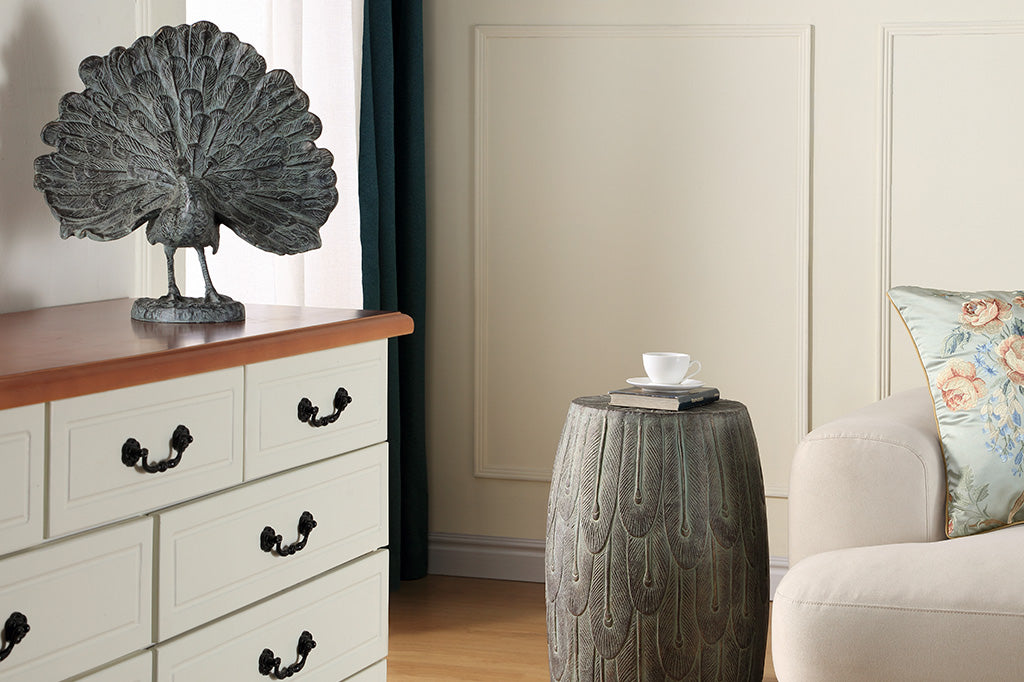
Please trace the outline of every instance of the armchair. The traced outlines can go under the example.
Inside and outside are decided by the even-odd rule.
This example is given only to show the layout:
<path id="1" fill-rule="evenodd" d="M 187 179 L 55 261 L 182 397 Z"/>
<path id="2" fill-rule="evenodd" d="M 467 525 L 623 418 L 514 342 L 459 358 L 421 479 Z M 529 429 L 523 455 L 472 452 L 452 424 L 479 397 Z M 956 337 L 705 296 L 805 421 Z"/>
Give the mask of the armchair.
<path id="1" fill-rule="evenodd" d="M 929 391 L 923 387 L 892 396 L 818 428 L 806 436 L 795 453 L 791 475 L 789 537 L 790 568 L 775 592 L 772 617 L 772 653 L 776 674 L 781 682 L 865 680 L 1024 680 L 1024 658 L 1020 630 L 1024 623 L 1024 582 L 1019 576 L 1024 560 L 1024 525 L 952 540 L 944 539 L 945 471 Z"/>

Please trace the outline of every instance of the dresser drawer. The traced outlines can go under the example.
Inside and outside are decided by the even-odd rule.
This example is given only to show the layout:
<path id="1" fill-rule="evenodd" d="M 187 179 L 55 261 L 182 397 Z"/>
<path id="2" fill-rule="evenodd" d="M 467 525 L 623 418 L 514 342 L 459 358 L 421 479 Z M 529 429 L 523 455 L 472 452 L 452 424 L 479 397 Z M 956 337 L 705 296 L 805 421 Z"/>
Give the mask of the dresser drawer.
<path id="1" fill-rule="evenodd" d="M 316 645 L 309 653 L 298 679 L 308 682 L 339 682 L 386 656 L 388 629 L 387 612 L 388 604 L 387 551 L 382 550 L 248 609 L 157 647 L 157 681 L 162 682 L 193 682 L 197 680 L 264 680 L 268 678 L 259 674 L 259 665 L 265 648 L 281 659 L 281 669 L 298 662 L 297 648 L 304 631 L 310 633 Z"/>
<path id="2" fill-rule="evenodd" d="M 94 673 L 80 678 L 76 678 L 74 682 L 152 682 L 153 676 L 153 655 L 150 650 L 116 664 L 104 668 Z"/>
<path id="3" fill-rule="evenodd" d="M 158 640 L 165 639 L 258 600 L 385 545 L 388 539 L 387 486 L 387 445 L 379 444 L 158 513 L 159 578 L 157 624 Z M 261 546 L 261 535 L 270 526 L 269 538 L 280 535 L 284 556 L 278 553 L 276 542 L 268 553 Z M 306 536 L 298 528 L 303 512 L 309 512 L 316 524 Z M 287 556 L 288 546 L 307 538 L 301 549 Z"/>
<path id="4" fill-rule="evenodd" d="M 250 365 L 245 368 L 246 380 L 245 478 L 249 480 L 341 453 L 384 441 L 387 436 L 386 412 L 387 341 L 379 340 Z M 334 403 L 340 389 L 344 389 L 351 399 L 333 422 L 319 426 L 312 425 L 335 413 Z M 317 411 L 317 416 L 305 422 L 300 419 L 299 403 L 304 397 Z"/>
<path id="5" fill-rule="evenodd" d="M 44 427 L 45 407 L 40 404 L 0 411 L 0 555 L 40 542 L 43 538 L 43 495 Z"/>
<path id="6" fill-rule="evenodd" d="M 50 404 L 50 537 L 161 507 L 241 482 L 242 466 L 243 369 L 235 368 L 57 401 Z M 189 429 L 192 440 L 182 452 L 179 464 L 156 474 L 145 471 L 140 460 L 133 466 L 124 464 L 123 455 L 128 438 L 136 440 L 137 447 L 148 450 L 152 465 L 176 457 L 171 440 L 179 424 Z"/>
<path id="7" fill-rule="evenodd" d="M 0 680 L 57 680 L 96 667 L 151 644 L 152 572 L 152 522 L 147 517 L 108 529 L 92 532 L 8 557 L 0 562 L 0 620 L 6 621 L 13 612 L 24 614 L 30 630 L 0 665 Z"/>

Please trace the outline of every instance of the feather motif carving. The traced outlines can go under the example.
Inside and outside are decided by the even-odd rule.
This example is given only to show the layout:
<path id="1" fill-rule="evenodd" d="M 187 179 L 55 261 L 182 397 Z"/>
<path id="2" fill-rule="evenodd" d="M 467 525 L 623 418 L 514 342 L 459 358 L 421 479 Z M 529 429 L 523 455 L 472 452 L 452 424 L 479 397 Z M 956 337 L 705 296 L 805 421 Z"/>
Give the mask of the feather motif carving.
<path id="1" fill-rule="evenodd" d="M 604 682 L 603 671 L 604 661 L 598 653 L 595 647 L 587 616 L 585 615 L 577 619 L 577 649 L 578 653 L 577 664 L 577 676 L 574 680 L 571 676 L 567 682 Z"/>
<path id="2" fill-rule="evenodd" d="M 560 560 L 564 565 L 561 572 L 561 579 L 556 602 L 559 607 L 575 616 L 583 614 L 587 609 L 590 596 L 595 560 L 595 556 L 588 551 L 578 532 L 578 521 L 564 524 L 558 537 L 560 545 Z"/>
<path id="3" fill-rule="evenodd" d="M 739 533 L 740 517 L 739 513 L 741 508 L 736 497 L 743 489 L 738 479 L 742 476 L 742 463 L 733 458 L 717 457 L 709 467 L 709 475 L 708 490 L 710 507 L 709 522 L 719 544 L 727 548 L 732 547 Z M 733 424 L 723 424 L 724 419 L 709 419 L 706 427 L 709 431 L 716 452 L 738 452 L 738 437 Z"/>
<path id="4" fill-rule="evenodd" d="M 581 398 L 573 402 L 556 458 L 548 511 L 549 559 L 563 564 L 561 570 L 548 567 L 548 591 L 549 635 L 552 679 L 576 682 L 598 680 L 761 679 L 766 635 L 768 583 L 766 526 L 762 482 L 756 444 L 745 408 L 725 401 L 684 413 L 608 409 L 606 398 Z M 567 471 L 575 472 L 566 485 Z"/>
<path id="5" fill-rule="evenodd" d="M 679 439 L 683 445 L 680 459 L 666 458 L 665 463 L 666 496 L 663 508 L 668 540 L 676 563 L 683 569 L 693 568 L 707 552 L 708 528 L 705 517 L 708 506 L 708 479 L 709 455 L 702 428 L 692 427 Z"/>
<path id="6" fill-rule="evenodd" d="M 761 588 L 766 578 L 751 568 L 746 552 L 733 552 L 732 557 L 731 586 L 731 601 L 734 611 L 732 633 L 739 648 L 748 649 L 751 645 L 755 631 L 755 612 L 759 603 L 769 595 Z"/>
<path id="7" fill-rule="evenodd" d="M 731 558 L 727 553 L 723 558 L 723 551 L 713 542 L 709 559 L 698 564 L 697 569 L 695 595 L 696 593 L 696 619 L 705 644 L 717 644 L 722 637 L 730 618 L 730 580 L 732 567 Z"/>
<path id="8" fill-rule="evenodd" d="M 720 659 L 722 654 L 721 649 L 722 648 L 706 644 L 702 644 L 701 653 L 699 662 L 700 666 L 700 680 L 721 680 L 724 678 L 720 674 Z"/>
<path id="9" fill-rule="evenodd" d="M 595 421 L 589 429 L 584 464 L 581 474 L 580 518 L 588 550 L 592 553 L 598 553 L 607 542 L 615 515 L 617 498 L 617 488 L 623 437 L 623 412 L 606 412 L 600 431 Z"/>
<path id="10" fill-rule="evenodd" d="M 557 506 L 557 511 L 561 519 L 568 520 L 574 517 L 580 487 L 579 480 L 582 464 L 582 459 L 576 456 L 582 447 L 592 415 L 583 411 L 574 415 L 570 414 L 571 424 L 567 423 L 566 428 L 569 432 L 566 442 L 567 447 L 559 470 L 560 479 Z"/>
<path id="11" fill-rule="evenodd" d="M 747 461 L 744 468 L 745 474 L 744 496 L 743 501 L 749 508 L 755 508 L 761 501 L 755 497 L 764 488 L 761 468 L 758 461 Z M 762 566 L 762 562 L 753 548 L 757 547 L 757 540 L 758 524 L 740 522 L 740 527 L 744 549 L 743 554 L 750 567 L 761 567 L 767 572 L 767 565 Z M 740 421 L 739 428 L 741 434 L 740 447 L 745 451 L 758 451 L 753 429 L 750 423 L 749 416 Z"/>
<path id="12" fill-rule="evenodd" d="M 267 71 L 265 61 L 252 46 L 202 20 L 192 25 L 164 26 L 155 35 L 138 38 L 130 47 L 115 47 L 105 56 L 90 56 L 80 63 L 79 74 L 85 90 L 65 95 L 58 104 L 58 119 L 43 127 L 41 139 L 56 150 L 35 160 L 35 182 L 60 224 L 60 235 L 106 241 L 121 238 L 145 224 L 148 241 L 168 249 L 169 296 L 178 296 L 170 257 L 175 248 L 190 247 L 199 250 L 209 299 L 218 298 L 206 273 L 204 247 L 217 251 L 220 225 L 225 225 L 255 247 L 277 254 L 296 254 L 321 247 L 319 231 L 338 202 L 332 153 L 314 143 L 322 131 L 321 121 L 309 110 L 309 99 L 286 70 Z"/>
<path id="13" fill-rule="evenodd" d="M 554 514 L 561 521 L 569 520 L 572 509 L 572 474 L 574 459 L 572 454 L 579 422 L 581 415 L 579 411 L 569 410 L 562 431 L 552 470 L 551 486 L 549 490 L 548 515 L 548 521 L 549 533 L 552 526 Z"/>
<path id="14" fill-rule="evenodd" d="M 663 520 L 659 515 L 658 521 L 644 538 L 627 536 L 627 551 L 626 564 L 630 599 L 635 609 L 644 614 L 655 614 L 661 605 L 669 578 L 671 558 Z"/>
<path id="15" fill-rule="evenodd" d="M 573 660 L 577 667 L 571 671 L 572 675 L 567 677 L 567 682 L 588 681 L 593 680 L 597 682 L 599 678 L 602 659 L 596 650 L 586 614 L 576 619 L 576 647 Z"/>
<path id="16" fill-rule="evenodd" d="M 130 48 L 116 47 L 106 56 L 83 59 L 78 72 L 86 90 L 67 94 L 60 102 L 58 119 L 44 127 L 42 140 L 58 150 L 36 161 L 36 181 L 61 224 L 61 234 L 105 240 L 119 238 L 152 219 L 173 199 L 177 179 L 185 175 L 202 187 L 215 219 L 261 249 L 281 254 L 303 252 L 320 246 L 319 229 L 337 202 L 331 153 L 312 143 L 321 133 L 320 119 L 308 111 L 308 99 L 285 70 L 266 71 L 266 62 L 252 47 L 208 22 L 162 28 L 152 37 L 140 37 Z M 150 242 L 194 246 L 193 239 L 209 240 L 211 236 L 164 233 L 150 233 Z"/>
<path id="17" fill-rule="evenodd" d="M 626 531 L 634 537 L 643 537 L 648 533 L 655 522 L 659 506 L 662 480 L 662 462 L 659 454 L 662 438 L 662 426 L 660 420 L 643 419 L 639 412 L 626 413 L 620 469 L 620 483 L 618 489 L 618 515 Z"/>
<path id="18" fill-rule="evenodd" d="M 626 557 L 626 532 L 619 523 L 614 525 L 609 543 L 594 558 L 592 584 L 587 609 L 590 619 L 590 625 L 596 650 L 606 659 L 615 659 L 626 640 L 635 613 L 629 597 L 627 572 L 621 569 Z"/>
<path id="19" fill-rule="evenodd" d="M 545 566 L 545 581 L 547 598 L 552 601 L 557 597 L 565 565 L 559 553 L 561 544 L 557 539 L 562 531 L 562 525 L 557 515 L 552 514 L 548 516 L 544 558 Z M 555 490 L 554 485 L 552 489 L 552 496 Z M 549 507 L 552 505 L 549 500 Z"/>
<path id="20" fill-rule="evenodd" d="M 619 656 L 616 657 L 610 667 L 612 672 L 610 678 L 611 682 L 626 682 L 632 680 L 640 680 L 640 666 L 641 644 L 639 635 L 638 624 L 634 621 L 630 625 L 625 644 Z"/>
<path id="21" fill-rule="evenodd" d="M 547 632 L 551 634 L 548 639 L 549 667 L 552 679 L 561 680 L 567 668 L 567 664 L 575 653 L 576 618 L 552 608 L 548 608 L 546 615 L 546 624 Z M 570 671 L 573 666 L 569 666 Z"/>
<path id="22" fill-rule="evenodd" d="M 726 680 L 741 679 L 741 670 L 744 672 L 749 669 L 749 663 L 743 659 L 742 653 L 736 645 L 732 638 L 726 637 L 723 641 L 720 649 L 719 660 L 719 679 Z"/>
<path id="23" fill-rule="evenodd" d="M 657 615 L 638 614 L 639 642 L 638 661 L 639 659 L 640 675 L 639 680 L 655 682 L 664 682 L 667 678 L 660 656 L 658 648 L 657 629 Z"/>
<path id="24" fill-rule="evenodd" d="M 694 667 L 701 640 L 700 631 L 696 621 L 691 615 L 695 610 L 695 569 L 683 570 L 674 571 L 673 579 L 669 581 L 666 596 L 658 612 L 658 649 L 666 672 L 671 679 L 678 680 L 686 678 Z"/>

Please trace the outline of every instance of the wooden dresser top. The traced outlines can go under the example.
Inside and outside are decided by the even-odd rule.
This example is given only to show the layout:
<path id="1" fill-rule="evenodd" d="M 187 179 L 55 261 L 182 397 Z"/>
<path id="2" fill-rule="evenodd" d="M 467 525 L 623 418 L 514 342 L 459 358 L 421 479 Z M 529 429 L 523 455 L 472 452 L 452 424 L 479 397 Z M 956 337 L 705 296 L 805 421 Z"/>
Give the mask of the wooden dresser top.
<path id="1" fill-rule="evenodd" d="M 43 402 L 146 383 L 411 333 L 413 320 L 402 313 L 390 312 L 246 304 L 246 321 L 214 324 L 165 324 L 134 321 L 130 318 L 131 298 L 0 314 L 0 409 Z"/>

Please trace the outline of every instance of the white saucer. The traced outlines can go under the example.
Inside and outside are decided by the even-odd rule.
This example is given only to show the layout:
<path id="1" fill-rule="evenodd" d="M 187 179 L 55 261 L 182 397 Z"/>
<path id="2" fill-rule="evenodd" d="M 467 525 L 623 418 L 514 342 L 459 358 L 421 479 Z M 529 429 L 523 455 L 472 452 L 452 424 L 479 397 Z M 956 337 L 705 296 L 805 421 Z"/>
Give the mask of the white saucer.
<path id="1" fill-rule="evenodd" d="M 696 379 L 688 379 L 681 383 L 677 384 L 666 384 L 656 383 L 648 377 L 638 377 L 626 379 L 628 384 L 646 389 L 665 391 L 669 392 L 678 391 L 683 391 L 704 386 L 704 382 Z"/>

